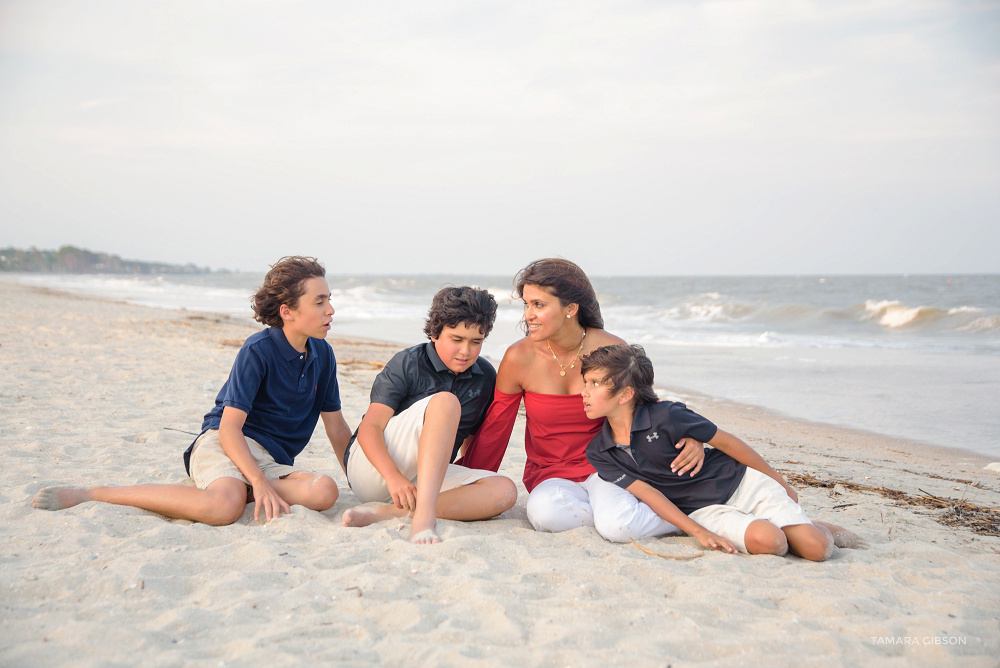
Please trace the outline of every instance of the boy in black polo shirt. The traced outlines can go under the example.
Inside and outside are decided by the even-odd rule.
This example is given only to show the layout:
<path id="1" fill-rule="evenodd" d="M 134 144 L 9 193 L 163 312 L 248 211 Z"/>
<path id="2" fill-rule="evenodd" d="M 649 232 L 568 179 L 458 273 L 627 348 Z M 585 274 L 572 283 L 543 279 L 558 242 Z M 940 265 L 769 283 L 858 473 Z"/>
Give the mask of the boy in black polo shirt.
<path id="1" fill-rule="evenodd" d="M 239 519 L 250 501 L 256 501 L 254 518 L 270 520 L 296 503 L 318 511 L 330 509 L 338 497 L 338 487 L 330 477 L 294 468 L 293 459 L 308 443 L 320 416 L 335 451 L 343 452 L 351 433 L 342 415 L 334 354 L 325 340 L 334 311 L 323 266 L 312 257 L 284 257 L 270 269 L 252 301 L 256 319 L 269 327 L 250 336 L 240 348 L 229 377 L 219 393 L 214 408 L 205 415 L 200 435 L 184 454 L 184 464 L 196 485 L 142 485 L 122 487 L 52 488 L 42 489 L 33 500 L 33 507 L 57 511 L 90 500 L 138 507 L 172 517 L 219 525 L 231 524 Z"/>
<path id="2" fill-rule="evenodd" d="M 606 425 L 587 447 L 586 456 L 602 478 L 630 491 L 665 520 L 698 539 L 703 546 L 724 551 L 782 555 L 789 551 L 808 560 L 823 561 L 829 557 L 834 546 L 833 533 L 851 533 L 827 523 L 811 522 L 797 502 L 797 494 L 780 475 L 748 445 L 677 402 L 659 401 L 652 387 L 653 367 L 640 346 L 618 346 L 600 347 L 581 360 L 585 385 L 582 395 L 588 418 L 607 417 Z M 678 452 L 673 445 L 686 436 L 711 445 L 698 477 L 678 475 L 670 466 Z"/>
<path id="3" fill-rule="evenodd" d="M 440 290 L 433 299 L 424 330 L 430 341 L 398 352 L 376 378 L 371 391 L 371 403 L 343 458 L 351 490 L 364 503 L 378 502 L 390 505 L 358 506 L 343 513 L 344 526 L 365 526 L 381 520 L 412 514 L 411 543 L 437 543 L 436 518 L 463 520 L 487 519 L 505 512 L 516 502 L 517 492 L 513 481 L 490 471 L 481 471 L 453 464 L 464 442 L 478 429 L 493 398 L 496 374 L 491 364 L 479 356 L 484 340 L 493 327 L 497 306 L 492 296 L 484 290 L 468 287 L 450 287 Z"/>

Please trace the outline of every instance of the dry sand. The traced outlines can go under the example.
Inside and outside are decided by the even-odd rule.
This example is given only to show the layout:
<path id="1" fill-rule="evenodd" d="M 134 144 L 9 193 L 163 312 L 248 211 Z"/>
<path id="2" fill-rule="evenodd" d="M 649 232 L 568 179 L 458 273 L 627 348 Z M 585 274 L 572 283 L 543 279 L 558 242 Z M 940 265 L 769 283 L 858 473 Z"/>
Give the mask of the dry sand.
<path id="1" fill-rule="evenodd" d="M 24 287 L 0 277 L 0 375 L 0 436 L 5 456 L 0 502 L 3 570 L 0 579 L 0 666 L 223 665 L 333 665 L 726 666 L 767 662 L 779 665 L 998 665 L 1000 647 L 1000 539 L 938 523 L 941 511 L 899 503 L 876 492 L 800 487 L 801 501 L 812 517 L 844 524 L 869 541 L 868 549 L 838 550 L 830 561 L 817 565 L 793 557 L 737 556 L 705 552 L 688 536 L 643 541 L 648 548 L 673 555 L 702 555 L 692 560 L 665 560 L 628 545 L 609 544 L 589 528 L 556 535 L 535 533 L 525 519 L 521 423 L 501 471 L 519 482 L 518 505 L 498 519 L 479 523 L 439 522 L 440 546 L 408 545 L 408 525 L 398 520 L 350 530 L 339 525 L 342 512 L 356 502 L 320 428 L 297 464 L 333 475 L 341 487 L 341 500 L 324 514 L 294 506 L 292 514 L 262 526 L 252 521 L 252 507 L 232 526 L 218 528 L 172 520 L 138 509 L 88 503 L 57 513 L 31 509 L 29 500 L 43 485 L 185 481 L 180 454 L 195 431 L 226 377 L 240 341 L 254 330 L 236 319 L 140 307 Z M 1000 474 L 982 469 L 987 461 L 965 452 L 942 450 L 767 414 L 763 410 L 684 395 L 689 404 L 746 440 L 782 471 L 942 497 L 960 497 L 988 507 L 1000 507 Z M 346 417 L 353 428 L 365 409 L 371 379 L 396 346 L 335 338 Z"/>

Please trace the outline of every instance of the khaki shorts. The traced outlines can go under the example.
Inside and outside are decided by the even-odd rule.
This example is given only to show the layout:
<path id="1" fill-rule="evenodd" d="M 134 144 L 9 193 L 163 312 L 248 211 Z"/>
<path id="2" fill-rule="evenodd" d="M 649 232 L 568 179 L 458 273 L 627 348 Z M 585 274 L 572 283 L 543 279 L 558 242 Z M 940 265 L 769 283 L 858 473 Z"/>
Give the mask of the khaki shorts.
<path id="1" fill-rule="evenodd" d="M 402 474 L 417 486 L 417 464 L 418 444 L 422 430 L 425 411 L 431 397 L 427 397 L 409 407 L 389 420 L 383 434 L 389 454 Z M 385 481 L 381 475 L 366 457 L 360 444 L 356 441 L 350 448 L 347 465 L 347 477 L 351 488 L 357 498 L 363 503 L 378 502 L 388 502 L 392 500 Z M 449 463 L 440 492 L 446 491 L 472 483 L 484 478 L 499 475 L 495 472 L 472 469 Z"/>
<path id="2" fill-rule="evenodd" d="M 195 441 L 190 459 L 190 475 L 198 488 L 204 489 L 213 482 L 224 477 L 231 477 L 241 480 L 249 486 L 249 482 L 236 465 L 224 452 L 218 430 L 212 429 L 205 432 Z M 297 470 L 291 466 L 278 464 L 268 452 L 257 442 L 249 437 L 245 437 L 250 452 L 267 479 L 282 479 Z"/>
<path id="3" fill-rule="evenodd" d="M 765 519 L 780 528 L 800 524 L 812 524 L 799 504 L 792 500 L 778 482 L 761 472 L 748 467 L 742 480 L 729 500 L 724 504 L 710 505 L 688 514 L 690 518 L 707 529 L 730 541 L 741 551 L 746 553 L 745 534 L 750 524 L 756 520 Z"/>

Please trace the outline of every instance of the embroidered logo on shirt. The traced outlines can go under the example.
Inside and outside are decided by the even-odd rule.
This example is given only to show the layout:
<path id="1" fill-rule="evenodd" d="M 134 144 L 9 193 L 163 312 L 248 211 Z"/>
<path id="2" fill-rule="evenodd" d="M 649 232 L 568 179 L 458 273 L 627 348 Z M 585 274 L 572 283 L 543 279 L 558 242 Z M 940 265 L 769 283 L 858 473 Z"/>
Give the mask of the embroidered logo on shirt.
<path id="1" fill-rule="evenodd" d="M 647 441 L 651 443 L 654 439 L 659 439 L 659 437 L 658 432 L 654 432 L 650 435 L 646 435 Z"/>
<path id="2" fill-rule="evenodd" d="M 619 482 L 625 478 L 626 476 L 626 474 L 624 474 L 617 479 L 613 481 L 613 484 L 615 484 Z"/>

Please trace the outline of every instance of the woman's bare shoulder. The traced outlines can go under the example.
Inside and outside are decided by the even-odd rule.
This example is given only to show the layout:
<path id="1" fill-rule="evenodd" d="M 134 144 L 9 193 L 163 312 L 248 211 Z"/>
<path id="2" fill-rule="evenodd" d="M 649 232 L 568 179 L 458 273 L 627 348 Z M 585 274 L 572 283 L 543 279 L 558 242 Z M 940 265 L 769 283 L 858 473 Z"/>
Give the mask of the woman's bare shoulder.
<path id="1" fill-rule="evenodd" d="M 520 391 L 522 385 L 521 380 L 525 371 L 530 364 L 535 354 L 534 348 L 528 339 L 524 338 L 510 345 L 505 352 L 498 370 L 497 387 L 501 392 L 510 393 Z"/>
<path id="2" fill-rule="evenodd" d="M 603 329 L 597 329 L 593 328 L 588 330 L 587 335 L 588 343 L 588 347 L 592 347 L 591 349 L 608 345 L 623 345 L 627 343 L 621 338 Z"/>

